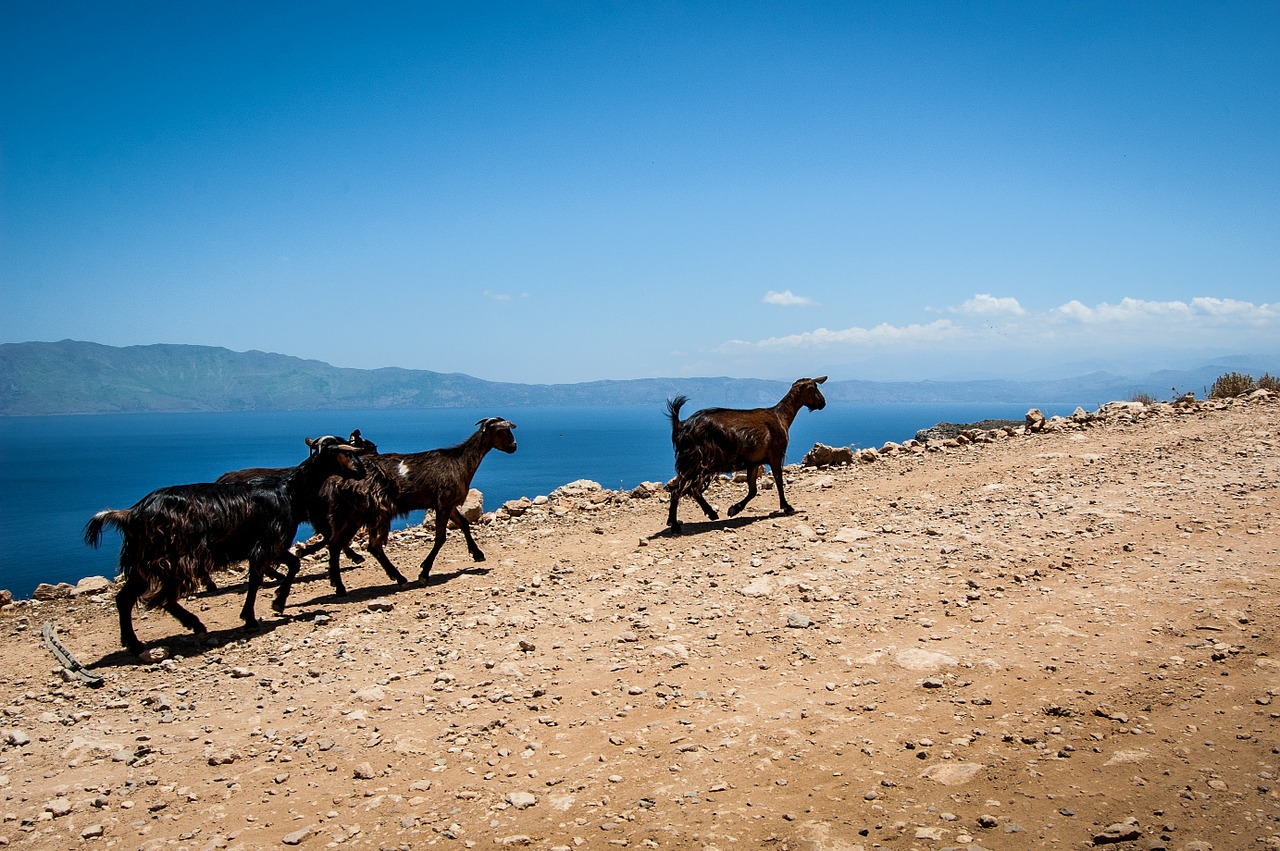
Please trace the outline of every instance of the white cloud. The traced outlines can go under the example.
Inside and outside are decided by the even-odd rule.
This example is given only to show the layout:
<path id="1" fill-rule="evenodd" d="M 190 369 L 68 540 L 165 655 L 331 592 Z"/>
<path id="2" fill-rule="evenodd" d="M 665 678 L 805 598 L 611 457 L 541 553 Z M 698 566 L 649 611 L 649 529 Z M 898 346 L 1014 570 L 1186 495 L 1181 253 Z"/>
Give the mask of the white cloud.
<path id="1" fill-rule="evenodd" d="M 517 299 L 527 299 L 530 297 L 528 292 L 522 292 L 517 296 L 507 293 L 496 293 L 486 289 L 483 293 L 483 297 L 487 300 L 501 302 L 508 302 Z"/>
<path id="2" fill-rule="evenodd" d="M 925 325 L 917 324 L 899 327 L 883 323 L 873 328 L 854 327 L 837 330 L 822 328 L 787 336 L 767 338 L 753 343 L 738 340 L 727 342 L 724 346 L 738 348 L 746 347 L 768 350 L 814 348 L 838 346 L 853 346 L 874 347 L 922 342 L 937 342 L 954 337 L 963 332 L 949 320 L 939 320 Z"/>
<path id="3" fill-rule="evenodd" d="M 1190 302 L 1176 301 L 1149 301 L 1126 297 L 1117 304 L 1102 303 L 1090 308 L 1075 299 L 1048 312 L 1051 317 L 1072 320 L 1085 324 L 1104 323 L 1143 323 L 1149 320 L 1160 320 L 1166 322 L 1211 322 L 1216 325 L 1223 321 L 1247 323 L 1254 326 L 1271 323 L 1280 318 L 1280 308 L 1267 304 L 1258 305 L 1237 300 L 1202 297 L 1193 298 Z"/>
<path id="4" fill-rule="evenodd" d="M 771 290 L 766 293 L 763 299 L 763 303 L 780 306 L 811 306 L 816 303 L 809 297 L 796 295 L 790 289 L 780 292 Z"/>
<path id="5" fill-rule="evenodd" d="M 957 308 L 950 308 L 951 312 L 965 315 L 982 316 L 1008 315 L 1017 316 L 1025 315 L 1027 311 L 1022 307 L 1016 298 L 1008 297 L 994 297 L 989 294 L 977 294 Z"/>
<path id="6" fill-rule="evenodd" d="M 892 358 L 929 352 L 940 361 L 957 364 L 985 354 L 1009 365 L 1031 355 L 1056 359 L 1142 351 L 1158 343 L 1176 340 L 1180 346 L 1194 345 L 1202 349 L 1239 350 L 1241 346 L 1274 349 L 1274 339 L 1280 339 L 1280 306 L 1202 296 L 1186 301 L 1154 301 L 1125 297 L 1115 304 L 1105 302 L 1089 306 L 1076 299 L 1046 311 L 1029 311 L 1014 298 L 980 294 L 947 311 L 952 317 L 931 322 L 836 329 L 821 327 L 800 333 L 756 340 L 731 340 L 718 347 L 719 353 L 736 355 L 825 352 L 831 358 L 882 356 Z"/>

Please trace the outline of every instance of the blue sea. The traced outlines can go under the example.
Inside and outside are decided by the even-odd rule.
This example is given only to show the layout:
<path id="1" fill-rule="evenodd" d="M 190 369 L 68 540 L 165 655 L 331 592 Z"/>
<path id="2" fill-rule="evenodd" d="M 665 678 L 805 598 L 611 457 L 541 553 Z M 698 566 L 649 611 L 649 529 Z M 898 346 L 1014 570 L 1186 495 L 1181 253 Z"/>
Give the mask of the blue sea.
<path id="1" fill-rule="evenodd" d="M 291 466 L 307 456 L 303 436 L 346 435 L 357 427 L 384 452 L 413 452 L 457 444 L 471 434 L 478 419 L 499 414 L 515 422 L 519 449 L 514 455 L 491 452 L 485 459 L 472 483 L 484 493 L 486 510 L 493 510 L 507 500 L 541 495 L 575 479 L 591 479 L 610 489 L 628 489 L 644 481 L 666 481 L 674 472 L 669 423 L 660 406 L 535 407 L 504 410 L 453 408 L 448 409 L 108 415 L 0 418 L 0 586 L 25 599 L 39 583 L 75 582 L 89 575 L 115 576 L 120 540 L 109 532 L 100 551 L 85 546 L 81 530 L 91 515 L 104 508 L 127 508 L 159 486 L 214 480 L 225 471 L 256 466 Z M 792 428 L 788 463 L 797 463 L 816 441 L 835 446 L 875 447 L 913 437 L 916 431 L 943 421 L 963 423 L 995 418 L 1022 419 L 1029 407 L 1038 406 L 1048 414 L 1069 412 L 1038 403 L 992 403 L 970 404 L 892 403 L 831 405 L 819 412 L 802 410 Z M 399 525 L 420 523 L 424 516 L 419 511 Z M 665 521 L 661 511 L 654 508 L 655 531 Z M 305 525 L 298 533 L 301 540 L 311 535 Z"/>

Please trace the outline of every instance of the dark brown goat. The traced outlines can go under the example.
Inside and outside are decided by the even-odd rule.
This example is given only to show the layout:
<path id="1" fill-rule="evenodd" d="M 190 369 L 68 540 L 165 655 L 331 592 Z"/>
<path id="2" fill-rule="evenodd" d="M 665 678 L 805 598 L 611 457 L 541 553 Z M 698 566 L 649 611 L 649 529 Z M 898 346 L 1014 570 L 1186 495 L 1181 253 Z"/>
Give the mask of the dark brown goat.
<path id="1" fill-rule="evenodd" d="M 469 491 L 471 482 L 483 459 L 491 448 L 513 454 L 518 446 L 511 430 L 516 426 L 505 419 L 494 417 L 479 421 L 477 430 L 466 440 L 456 446 L 409 454 L 391 453 L 371 456 L 366 459 L 373 471 L 366 480 L 359 482 L 341 482 L 334 487 L 330 510 L 330 578 L 337 590 L 342 587 L 338 570 L 338 553 L 362 526 L 368 530 L 368 549 L 390 575 L 400 575 L 384 552 L 392 520 L 416 510 L 425 510 L 429 513 L 423 525 L 434 516 L 434 544 L 420 566 L 419 581 L 426 581 L 436 556 L 443 545 L 449 521 L 456 523 L 462 531 L 470 553 L 475 561 L 483 561 L 485 557 L 473 538 L 469 524 L 459 510 Z"/>
<path id="2" fill-rule="evenodd" d="M 116 596 L 122 645 L 143 659 L 154 660 L 159 654 L 148 654 L 132 627 L 132 610 L 139 600 L 150 607 L 162 607 L 196 635 L 207 631 L 200 619 L 177 602 L 197 590 L 214 570 L 246 559 L 250 563 L 246 597 L 241 617 L 247 628 L 256 628 L 255 600 L 266 566 L 282 563 L 289 565 L 289 573 L 281 584 L 272 608 L 282 611 L 289 584 L 298 569 L 299 561 L 289 550 L 310 501 L 331 474 L 359 478 L 365 473 L 356 448 L 332 436 L 306 440 L 312 452 L 302 463 L 284 473 L 260 476 L 241 482 L 205 483 L 167 487 L 151 492 L 128 510 L 104 510 L 94 515 L 84 528 L 84 542 L 96 548 L 101 542 L 103 527 L 114 526 L 123 536 L 119 570 L 125 581 Z"/>
<path id="3" fill-rule="evenodd" d="M 325 490 L 344 477 L 333 477 L 309 504 L 306 519 L 320 537 L 320 541 L 299 546 L 294 552 L 298 557 L 306 557 L 328 545 L 328 513 L 329 501 Z M 277 475 L 288 472 L 291 468 L 250 468 L 226 472 L 217 479 L 218 483 L 244 481 L 265 475 Z M 376 454 L 377 444 L 364 438 L 358 428 L 351 432 L 347 443 L 357 449 L 357 454 L 363 456 Z M 348 546 L 344 551 L 354 564 L 361 564 L 365 558 Z M 264 573 L 277 579 L 282 578 L 273 567 L 268 567 Z M 217 589 L 211 577 L 206 583 L 210 590 Z M 399 581 L 403 584 L 404 578 L 400 577 Z"/>
<path id="4" fill-rule="evenodd" d="M 684 421 L 680 420 L 680 409 L 688 400 L 684 395 L 667 401 L 666 411 L 671 421 L 676 475 L 671 487 L 668 526 L 675 535 L 682 529 L 677 514 L 680 497 L 687 494 L 694 499 L 710 519 L 717 520 L 718 516 L 702 493 L 717 474 L 746 470 L 748 487 L 746 496 L 727 510 L 730 517 L 737 515 L 757 493 L 756 480 L 763 465 L 767 463 L 772 471 L 782 512 L 790 515 L 795 511 L 785 498 L 782 469 L 789 437 L 789 429 L 801 407 L 819 411 L 827 404 L 817 385 L 827 381 L 825 377 L 798 379 L 778 403 L 769 408 L 743 409 L 711 408 L 697 411 Z"/>

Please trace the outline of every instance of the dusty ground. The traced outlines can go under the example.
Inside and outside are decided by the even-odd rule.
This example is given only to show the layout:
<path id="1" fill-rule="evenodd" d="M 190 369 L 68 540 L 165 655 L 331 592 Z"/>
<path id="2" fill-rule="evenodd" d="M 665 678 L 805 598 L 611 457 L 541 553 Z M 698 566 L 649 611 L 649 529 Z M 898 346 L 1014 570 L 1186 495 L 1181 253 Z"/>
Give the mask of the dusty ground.
<path id="1" fill-rule="evenodd" d="M 842 468 L 792 471 L 789 497 L 801 514 L 773 517 L 777 494 L 766 490 L 738 519 L 711 523 L 682 506 L 687 535 L 663 537 L 663 497 L 591 504 L 589 496 L 560 500 L 478 530 L 488 561 L 474 565 L 453 532 L 428 587 L 391 588 L 376 565 L 346 571 L 351 597 L 335 599 L 315 561 L 280 619 L 259 599 L 265 630 L 247 637 L 237 631 L 240 585 L 193 600 L 215 643 L 195 643 L 163 612 L 137 618 L 140 636 L 178 655 L 158 665 L 140 665 L 119 651 L 109 592 L 0 611 L 0 845 L 36 848 L 258 848 L 593 847 L 897 849 L 1087 847 L 1202 849 L 1280 848 L 1280 645 L 1277 641 L 1280 457 L 1274 400 L 1179 411 L 1162 404 L 1151 418 L 913 454 Z M 107 680 L 99 690 L 66 681 L 38 634 L 50 619 L 74 654 Z M 406 532 L 392 558 L 416 572 L 422 540 Z M 726 507 L 743 487 L 725 483 L 711 500 Z"/>

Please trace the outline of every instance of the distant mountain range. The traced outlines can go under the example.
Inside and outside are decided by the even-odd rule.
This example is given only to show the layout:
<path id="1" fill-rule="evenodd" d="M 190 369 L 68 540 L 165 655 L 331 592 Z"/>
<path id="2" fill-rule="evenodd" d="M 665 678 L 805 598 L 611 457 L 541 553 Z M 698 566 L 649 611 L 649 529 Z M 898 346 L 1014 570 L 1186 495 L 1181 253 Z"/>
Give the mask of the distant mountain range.
<path id="1" fill-rule="evenodd" d="M 725 378 L 660 378 L 543 385 L 493 382 L 463 374 L 392 368 L 366 370 L 334 367 L 323 362 L 258 351 L 237 352 L 215 347 L 166 344 L 120 347 L 68 340 L 0 344 L 0 416 L 110 413 L 368 409 L 444 407 L 658 404 L 677 393 L 690 396 L 696 408 L 713 405 L 753 406 L 774 404 L 790 385 L 788 381 Z M 1277 373 L 1264 357 L 1243 356 L 1217 360 L 1194 369 L 1125 376 L 1102 372 L 1060 379 L 891 382 L 830 379 L 822 389 L 831 402 L 1014 402 L 1032 405 L 1068 404 L 1094 408 L 1105 402 L 1145 393 L 1160 399 L 1170 398 L 1174 387 L 1201 395 L 1224 372 Z"/>

